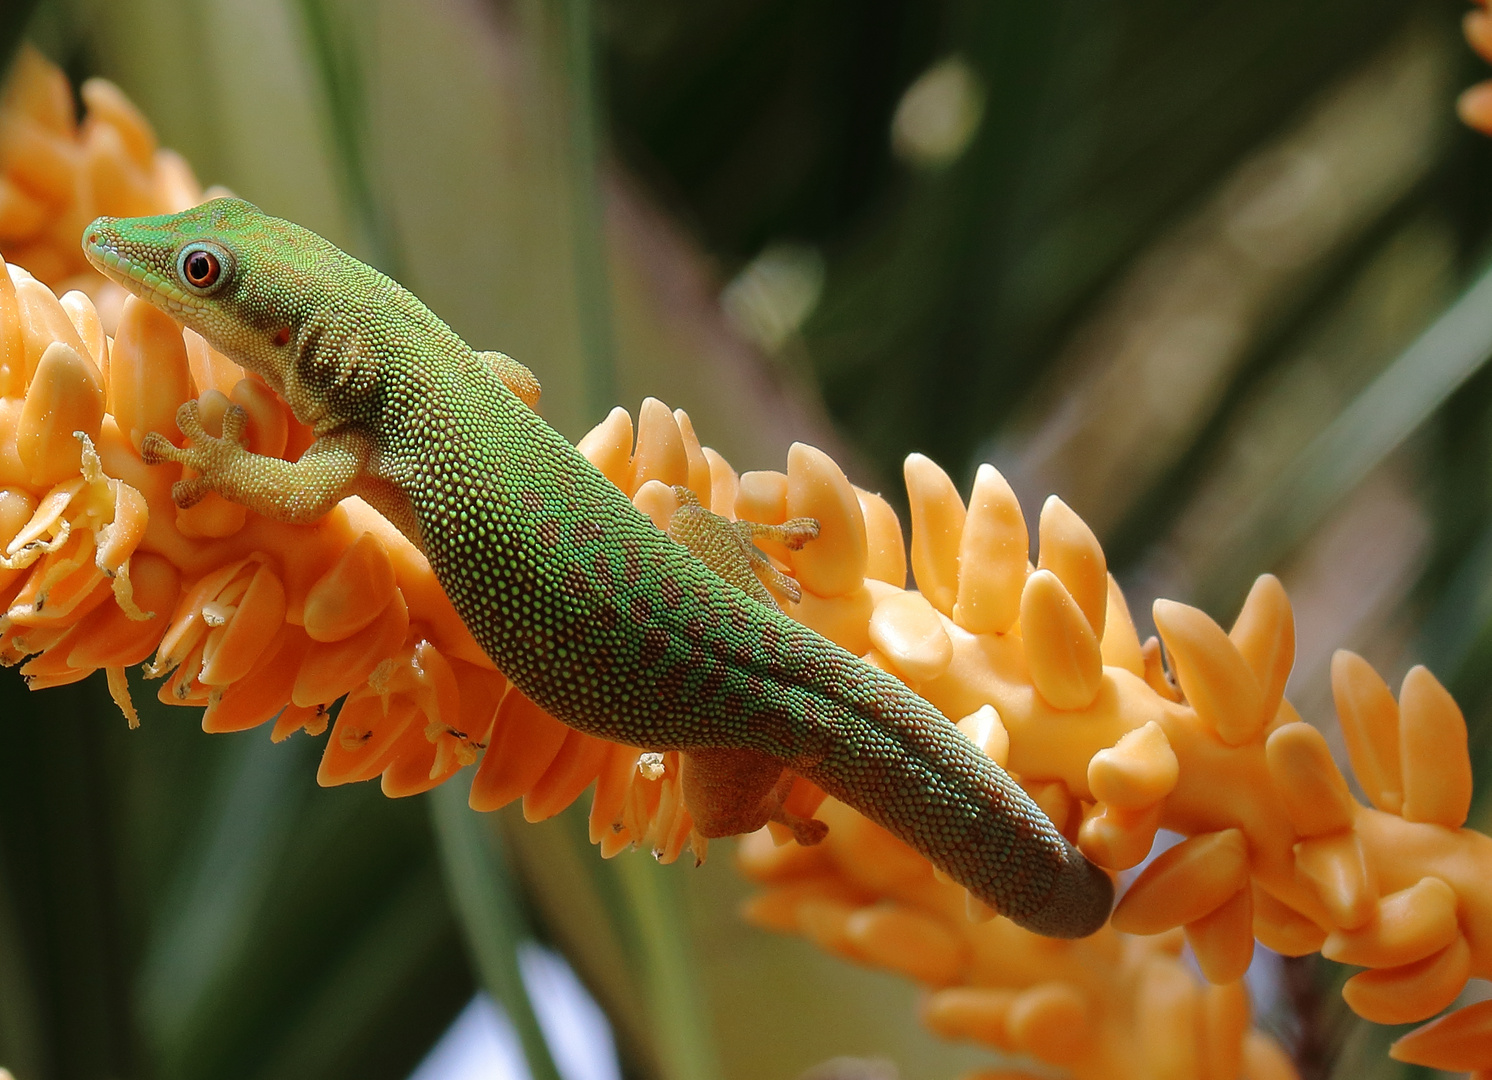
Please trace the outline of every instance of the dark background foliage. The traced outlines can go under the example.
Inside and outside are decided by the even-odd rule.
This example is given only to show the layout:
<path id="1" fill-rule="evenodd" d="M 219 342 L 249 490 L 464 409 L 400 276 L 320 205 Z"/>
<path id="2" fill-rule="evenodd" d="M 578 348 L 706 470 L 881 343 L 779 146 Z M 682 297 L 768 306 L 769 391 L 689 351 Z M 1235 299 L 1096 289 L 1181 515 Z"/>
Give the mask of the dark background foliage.
<path id="1" fill-rule="evenodd" d="M 1473 292 L 1486 265 L 1492 146 L 1453 122 L 1454 93 L 1480 76 L 1450 0 L 1264 0 L 1248 5 L 1160 0 L 865 0 L 508 0 L 289 0 L 241 7 L 204 0 L 45 0 L 0 8 L 0 46 L 28 34 L 74 78 L 114 77 L 203 176 L 313 227 L 399 275 L 472 341 L 519 355 L 544 379 L 548 415 L 569 435 L 648 392 L 689 408 L 702 432 L 742 467 L 777 467 L 790 437 L 844 453 L 856 480 L 897 496 L 903 455 L 927 452 L 962 483 L 984 459 L 1001 465 L 1033 512 L 1053 489 L 1096 525 L 1138 617 L 1159 594 L 1200 603 L 1225 621 L 1255 573 L 1279 571 L 1296 596 L 1303 650 L 1291 693 L 1311 719 L 1331 729 L 1325 662 L 1337 644 L 1360 649 L 1393 676 L 1424 660 L 1465 704 L 1484 775 L 1492 599 L 1492 331 Z M 550 1075 L 517 975 L 515 944 L 536 935 L 565 951 L 607 1010 L 632 1077 L 788 1077 L 835 1053 L 887 1054 L 913 1079 L 949 1076 L 981 1055 L 940 1048 L 914 1030 L 910 989 L 739 926 L 731 908 L 742 891 L 721 851 L 704 870 L 653 867 L 641 854 L 601 865 L 572 815 L 542 826 L 462 816 L 459 793 L 393 804 L 371 789 L 317 790 L 313 744 L 199 734 L 185 710 L 150 708 L 142 731 L 126 732 L 97 680 L 28 696 L 13 673 L 0 682 L 0 1056 L 24 1080 L 112 1077 L 403 1077 L 481 981 L 515 1013 L 540 1075 Z M 1262 1020 L 1298 1044 L 1313 1075 L 1397 1075 L 1380 1053 L 1387 1038 L 1342 1014 L 1325 963 L 1261 977 Z M 952 57 L 978 119 L 966 144 L 934 162 L 898 151 L 890 133 L 909 86 Z M 744 289 L 783 267 L 788 293 Z"/>

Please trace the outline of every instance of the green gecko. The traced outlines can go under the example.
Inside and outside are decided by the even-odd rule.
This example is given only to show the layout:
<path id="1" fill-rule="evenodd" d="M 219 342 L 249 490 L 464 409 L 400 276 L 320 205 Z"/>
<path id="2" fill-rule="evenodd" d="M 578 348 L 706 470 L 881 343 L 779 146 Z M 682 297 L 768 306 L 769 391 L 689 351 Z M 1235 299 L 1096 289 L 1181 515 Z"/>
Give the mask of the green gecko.
<path id="1" fill-rule="evenodd" d="M 567 725 L 600 737 L 652 751 L 682 750 L 684 799 L 702 836 L 752 831 L 775 817 L 809 843 L 823 835 L 822 823 L 788 818 L 780 805 L 793 775 L 803 776 L 903 839 L 976 897 L 1031 931 L 1054 937 L 1084 937 L 1104 925 L 1112 900 L 1112 882 L 1059 833 L 1020 787 L 929 703 L 894 678 L 789 618 L 738 573 L 735 587 L 641 514 L 621 492 L 533 410 L 539 386 L 527 369 L 501 354 L 476 352 L 406 289 L 318 236 L 236 199 L 219 199 L 174 215 L 94 221 L 83 233 L 84 254 L 100 272 L 185 324 L 277 391 L 316 438 L 296 463 L 252 454 L 244 443 L 245 415 L 230 408 L 219 439 L 204 430 L 194 401 L 181 407 L 182 450 L 154 432 L 142 449 L 148 463 L 180 462 L 199 474 L 172 489 L 178 505 L 189 506 L 210 490 L 281 522 L 310 523 L 352 493 L 374 505 L 422 551 L 474 639 L 518 689 Z M 686 501 L 674 532 L 722 569 L 744 565 L 750 533 Z M 791 522 L 785 537 L 799 543 L 814 530 Z M 723 532 L 740 539 L 722 562 Z"/>

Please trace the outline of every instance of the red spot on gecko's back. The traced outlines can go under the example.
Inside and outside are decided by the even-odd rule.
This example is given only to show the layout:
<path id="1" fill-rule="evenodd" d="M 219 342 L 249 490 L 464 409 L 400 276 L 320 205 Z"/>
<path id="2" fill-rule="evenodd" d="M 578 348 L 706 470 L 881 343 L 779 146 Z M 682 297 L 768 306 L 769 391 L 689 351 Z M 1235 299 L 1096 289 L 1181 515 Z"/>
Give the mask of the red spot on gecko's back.
<path id="1" fill-rule="evenodd" d="M 673 663 L 657 678 L 656 689 L 658 694 L 667 699 L 675 699 L 680 695 L 684 688 L 690 672 L 689 667 L 684 663 Z"/>
<path id="2" fill-rule="evenodd" d="M 283 346 L 289 343 L 291 335 L 291 327 L 285 326 L 276 331 L 273 337 L 273 341 L 276 346 Z"/>
<path id="3" fill-rule="evenodd" d="M 727 673 L 724 667 L 706 658 L 704 662 L 705 675 L 699 686 L 697 696 L 705 701 L 717 700 L 726 683 Z"/>
<path id="4" fill-rule="evenodd" d="M 622 541 L 623 555 L 623 578 L 627 585 L 636 586 L 641 580 L 643 576 L 643 567 L 639 549 L 636 541 L 625 537 Z"/>
<path id="5" fill-rule="evenodd" d="M 667 631 L 660 627 L 650 627 L 644 632 L 639 653 L 639 663 L 646 668 L 651 667 L 663 657 L 668 647 L 669 637 Z"/>
<path id="6" fill-rule="evenodd" d="M 601 539 L 603 532 L 601 525 L 595 520 L 585 519 L 575 523 L 571 528 L 571 535 L 574 542 L 578 545 L 584 545 L 592 543 Z"/>
<path id="7" fill-rule="evenodd" d="M 563 589 L 566 595 L 572 598 L 580 598 L 585 596 L 591 591 L 590 583 L 584 570 L 580 565 L 572 564 L 565 571 L 563 583 Z"/>

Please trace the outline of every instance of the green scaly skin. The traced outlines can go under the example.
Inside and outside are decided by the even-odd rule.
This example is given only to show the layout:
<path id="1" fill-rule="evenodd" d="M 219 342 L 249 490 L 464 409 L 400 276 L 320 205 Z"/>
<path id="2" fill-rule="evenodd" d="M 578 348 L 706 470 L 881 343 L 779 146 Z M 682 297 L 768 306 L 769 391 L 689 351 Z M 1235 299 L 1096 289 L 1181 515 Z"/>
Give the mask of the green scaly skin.
<path id="1" fill-rule="evenodd" d="M 190 402 L 179 418 L 191 445 L 180 451 L 158 436 L 145 447 L 147 459 L 185 461 L 203 474 L 176 487 L 177 502 L 189 504 L 210 489 L 283 521 L 313 521 L 345 495 L 360 494 L 393 521 L 424 553 L 469 630 L 503 673 L 533 701 L 580 731 L 651 750 L 679 750 L 726 761 L 767 761 L 766 784 L 790 769 L 890 830 L 989 905 L 1036 933 L 1059 937 L 1090 935 L 1106 921 L 1112 896 L 1111 880 L 1064 839 L 1020 788 L 931 705 L 897 680 L 729 584 L 641 515 L 618 489 L 511 391 L 489 354 L 477 354 L 408 291 L 318 236 L 237 200 L 221 199 L 175 215 L 121 220 L 99 218 L 84 233 L 84 251 L 97 269 L 190 327 L 278 391 L 318 439 L 297 464 L 259 457 L 241 446 L 242 419 L 230 413 L 222 440 L 203 433 Z M 220 274 L 209 287 L 193 287 L 187 278 L 206 263 L 186 257 L 203 250 L 218 260 Z"/>

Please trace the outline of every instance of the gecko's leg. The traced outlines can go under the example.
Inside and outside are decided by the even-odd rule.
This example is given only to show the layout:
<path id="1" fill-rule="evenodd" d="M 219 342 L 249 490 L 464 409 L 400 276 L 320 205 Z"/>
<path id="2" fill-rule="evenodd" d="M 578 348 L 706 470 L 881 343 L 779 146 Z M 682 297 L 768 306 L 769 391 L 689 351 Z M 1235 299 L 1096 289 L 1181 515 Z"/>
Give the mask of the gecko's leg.
<path id="1" fill-rule="evenodd" d="M 781 609 L 771 589 L 797 603 L 802 593 L 796 581 L 779 571 L 755 544 L 756 538 L 779 541 L 795 551 L 819 534 L 819 523 L 813 518 L 795 518 L 781 525 L 770 525 L 725 519 L 703 507 L 691 489 L 677 485 L 673 489 L 680 505 L 669 521 L 668 534 L 723 578 L 760 602 Z"/>
<path id="2" fill-rule="evenodd" d="M 818 519 L 807 517 L 791 518 L 780 525 L 769 525 L 755 522 L 739 521 L 733 523 L 742 534 L 744 541 L 753 542 L 758 539 L 772 540 L 781 543 L 790 550 L 799 550 L 808 542 L 818 537 L 820 530 Z"/>
<path id="3" fill-rule="evenodd" d="M 756 544 L 757 539 L 775 541 L 794 551 L 801 549 L 805 544 L 819 535 L 819 522 L 815 518 L 801 517 L 791 519 L 779 525 L 770 525 L 747 521 L 737 521 L 728 523 L 736 532 L 742 550 L 755 576 L 766 579 L 769 590 L 784 596 L 793 604 L 801 600 L 801 589 L 796 580 L 782 573 Z"/>
<path id="4" fill-rule="evenodd" d="M 787 826 L 801 845 L 817 843 L 828 831 L 824 822 L 791 814 L 782 807 L 795 777 L 778 759 L 754 750 L 713 748 L 687 751 L 683 754 L 682 788 L 685 802 L 701 835 L 709 838 L 756 831 L 771 820 Z M 674 487 L 680 506 L 669 521 L 668 534 L 723 578 L 766 606 L 779 606 L 758 575 L 765 574 L 779 592 L 796 602 L 801 594 L 797 582 L 778 571 L 753 542 L 757 537 L 778 540 L 795 550 L 818 534 L 818 522 L 804 517 L 776 526 L 731 521 L 705 509 L 690 488 Z"/>
<path id="5" fill-rule="evenodd" d="M 529 368 L 503 353 L 494 351 L 483 351 L 476 354 L 489 365 L 503 383 L 531 409 L 537 411 L 542 386 Z"/>
<path id="6" fill-rule="evenodd" d="M 739 537 L 742 550 L 755 576 L 766 579 L 769 590 L 786 597 L 792 604 L 801 601 L 801 588 L 796 580 L 781 572 L 755 543 L 756 539 L 771 539 L 782 543 L 791 550 L 798 550 L 809 540 L 817 537 L 820 528 L 817 520 L 812 518 L 794 518 L 780 525 L 766 525 L 754 522 L 738 521 L 730 523 Z"/>
<path id="7" fill-rule="evenodd" d="M 797 842 L 805 846 L 817 844 L 829 831 L 823 822 L 789 813 L 782 807 L 795 778 L 777 759 L 752 749 L 704 749 L 685 752 L 682 756 L 681 782 L 683 797 L 699 834 L 709 839 L 754 832 L 772 820 L 789 828 Z"/>
<path id="8" fill-rule="evenodd" d="M 173 484 L 173 500 L 182 508 L 193 506 L 211 490 L 262 515 L 292 524 L 307 524 L 318 519 L 350 492 L 369 461 L 370 443 L 365 434 L 348 428 L 318 438 L 295 463 L 252 453 L 245 446 L 246 413 L 237 405 L 230 406 L 224 414 L 221 437 L 212 437 L 203 427 L 197 401 L 189 400 L 177 412 L 177 424 L 189 445 L 179 449 L 158 433 L 147 433 L 142 444 L 142 455 L 147 464 L 178 462 L 196 471 L 199 475 Z"/>

